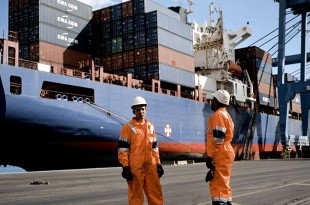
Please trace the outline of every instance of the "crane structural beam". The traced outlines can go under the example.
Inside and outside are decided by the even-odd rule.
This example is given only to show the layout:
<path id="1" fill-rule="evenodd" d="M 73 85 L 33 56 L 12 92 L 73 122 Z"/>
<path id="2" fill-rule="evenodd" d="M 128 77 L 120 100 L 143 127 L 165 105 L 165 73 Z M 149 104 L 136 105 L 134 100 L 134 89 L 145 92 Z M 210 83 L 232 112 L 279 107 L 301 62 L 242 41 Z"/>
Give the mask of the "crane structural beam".
<path id="1" fill-rule="evenodd" d="M 301 62 L 301 55 L 299 54 L 295 55 L 293 55 L 287 56 L 285 58 L 285 65 L 287 65 L 296 64 Z M 278 67 L 278 58 L 272 58 L 272 67 Z M 306 61 L 309 62 L 310 62 L 310 53 L 307 53 Z"/>

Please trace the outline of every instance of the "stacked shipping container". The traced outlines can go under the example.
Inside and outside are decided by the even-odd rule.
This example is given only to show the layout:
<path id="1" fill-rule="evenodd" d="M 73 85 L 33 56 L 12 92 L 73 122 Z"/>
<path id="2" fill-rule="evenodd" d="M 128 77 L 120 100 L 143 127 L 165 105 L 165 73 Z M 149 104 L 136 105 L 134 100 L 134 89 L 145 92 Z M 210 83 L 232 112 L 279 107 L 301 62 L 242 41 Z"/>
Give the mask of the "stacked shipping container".
<path id="1" fill-rule="evenodd" d="M 251 80 L 253 84 L 256 97 L 257 107 L 260 111 L 264 111 L 268 113 L 273 112 L 278 109 L 277 86 L 277 82 L 276 75 L 272 75 L 272 55 L 257 47 L 253 46 L 254 47 L 248 47 L 235 50 L 236 61 L 238 59 L 242 68 L 247 70 L 250 76 Z M 300 115 L 297 113 L 301 113 L 301 108 L 299 100 L 299 95 L 296 95 L 295 98 L 290 101 L 290 107 L 291 113 L 294 113 L 294 115 Z M 292 75 L 286 75 L 286 82 L 292 81 L 296 80 Z"/>
<path id="2" fill-rule="evenodd" d="M 89 61 L 90 59 L 99 58 L 106 72 L 117 74 L 132 73 L 134 78 L 142 80 L 146 82 L 152 78 L 165 82 L 179 85 L 191 88 L 195 88 L 192 40 L 192 28 L 184 22 L 181 12 L 177 13 L 180 9 L 170 10 L 152 1 L 146 0 L 132 0 L 92 12 L 92 7 L 75 0 L 54 1 L 44 0 L 9 0 L 9 7 L 9 30 L 19 32 L 20 58 L 52 65 L 57 74 L 62 67 L 74 69 L 79 67 L 81 62 Z"/>
<path id="3" fill-rule="evenodd" d="M 249 74 L 254 87 L 254 93 L 256 97 L 257 108 L 262 111 L 268 112 L 273 111 L 276 106 L 275 95 L 275 89 L 273 81 L 272 72 L 272 56 L 268 53 L 255 46 L 251 47 L 248 47 L 235 50 L 236 61 L 238 59 L 242 68 L 247 70 Z"/>
<path id="4" fill-rule="evenodd" d="M 89 22 L 92 17 L 92 7 L 75 0 L 57 1 L 41 0 L 9 0 L 9 30 L 18 32 L 18 37 L 20 48 L 20 58 L 47 64 L 54 66 L 54 69 L 61 68 L 65 65 L 74 68 L 78 67 L 79 61 L 89 60 L 90 42 L 90 27 Z M 75 56 L 75 61 L 72 60 L 72 56 Z"/>
<path id="5" fill-rule="evenodd" d="M 94 46 L 92 55 L 97 58 L 100 58 L 105 72 L 122 75 L 120 74 L 132 73 L 133 77 L 148 82 L 152 78 L 170 83 L 177 84 L 192 88 L 195 86 L 194 79 L 193 53 L 192 46 L 192 31 L 190 26 L 179 20 L 180 16 L 175 12 L 159 5 L 151 1 L 143 0 L 134 0 L 115 5 L 95 11 L 92 21 L 93 38 Z"/>

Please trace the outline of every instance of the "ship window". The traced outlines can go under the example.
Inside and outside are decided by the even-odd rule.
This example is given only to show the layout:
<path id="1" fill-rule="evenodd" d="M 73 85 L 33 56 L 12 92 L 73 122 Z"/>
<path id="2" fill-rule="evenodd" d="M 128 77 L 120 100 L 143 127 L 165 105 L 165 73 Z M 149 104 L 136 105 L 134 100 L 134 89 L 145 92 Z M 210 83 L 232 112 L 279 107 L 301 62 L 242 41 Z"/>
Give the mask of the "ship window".
<path id="1" fill-rule="evenodd" d="M 11 93 L 16 95 L 20 95 L 22 90 L 21 85 L 21 78 L 17 76 L 11 76 L 10 79 L 10 91 Z"/>
<path id="2" fill-rule="evenodd" d="M 79 102 L 90 103 L 94 103 L 94 90 L 91 88 L 87 88 L 83 87 L 64 84 L 46 81 L 44 81 L 40 92 L 40 96 L 43 98 L 47 98 L 51 99 L 67 101 Z"/>

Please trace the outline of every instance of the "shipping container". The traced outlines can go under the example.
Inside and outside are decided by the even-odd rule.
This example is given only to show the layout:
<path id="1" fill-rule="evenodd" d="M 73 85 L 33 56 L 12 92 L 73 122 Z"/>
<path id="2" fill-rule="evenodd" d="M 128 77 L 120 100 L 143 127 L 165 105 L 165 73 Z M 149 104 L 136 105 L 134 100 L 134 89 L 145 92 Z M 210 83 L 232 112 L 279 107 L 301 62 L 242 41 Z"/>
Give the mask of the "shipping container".
<path id="1" fill-rule="evenodd" d="M 122 3 L 122 17 L 125 18 L 131 16 L 133 16 L 133 5 L 132 1 L 129 1 Z"/>
<path id="2" fill-rule="evenodd" d="M 122 37 L 115 37 L 117 38 L 113 38 L 112 41 L 112 54 L 114 53 L 121 52 L 122 50 Z"/>
<path id="3" fill-rule="evenodd" d="M 275 101 L 274 97 L 267 94 L 261 93 L 257 93 L 257 94 L 256 98 L 257 97 L 256 101 L 259 105 L 263 105 L 265 106 L 274 108 L 275 104 Z"/>
<path id="4" fill-rule="evenodd" d="M 147 80 L 147 77 L 148 73 L 146 65 L 138 65 L 140 66 L 136 66 L 134 69 L 134 76 L 132 76 L 136 79 L 142 80 L 145 81 Z"/>
<path id="5" fill-rule="evenodd" d="M 59 46 L 52 44 L 40 41 L 39 44 L 40 63 L 52 65 L 53 65 L 57 71 L 57 69 L 56 65 L 60 65 L 62 66 L 64 65 L 69 66 L 73 68 L 78 68 L 79 66 L 79 62 L 88 61 L 90 61 L 91 57 L 90 55 L 70 49 Z"/>
<path id="6" fill-rule="evenodd" d="M 135 49 L 134 54 L 135 52 L 135 67 L 138 66 L 147 64 L 146 63 L 146 50 L 145 48 L 141 48 L 139 49 Z"/>
<path id="7" fill-rule="evenodd" d="M 126 17 L 128 18 L 123 18 L 122 20 L 123 24 L 122 22 L 123 28 L 123 34 L 129 34 L 133 32 L 134 30 L 134 22 L 133 17 Z"/>
<path id="8" fill-rule="evenodd" d="M 82 32 L 82 30 L 86 27 L 88 27 L 89 21 L 91 19 L 86 19 L 78 17 L 74 15 L 69 14 L 63 11 L 57 10 L 46 5 L 42 4 L 40 4 L 39 9 L 39 20 L 40 22 L 52 25 L 61 29 L 68 30 L 78 33 Z"/>
<path id="9" fill-rule="evenodd" d="M 177 84 L 191 88 L 195 88 L 195 74 L 192 72 L 191 72 L 173 67 L 163 64 L 159 64 L 159 72 L 160 76 L 159 77 L 161 81 L 169 82 L 170 83 Z"/>
<path id="10" fill-rule="evenodd" d="M 150 28 L 152 29 L 147 29 L 146 32 L 146 36 L 145 38 L 146 42 L 146 46 L 149 47 L 155 45 L 159 44 L 158 43 L 158 35 L 157 28 Z"/>
<path id="11" fill-rule="evenodd" d="M 94 36 L 101 35 L 101 38 L 104 39 L 108 39 L 112 37 L 111 30 L 112 32 L 112 27 L 110 22 L 107 22 L 100 24 L 101 32 L 99 33 L 94 32 L 93 35 Z"/>
<path id="12" fill-rule="evenodd" d="M 67 1 L 61 0 L 54 1 L 48 0 L 39 0 L 40 4 L 44 4 L 56 9 L 66 12 L 68 14 L 74 15 L 78 17 L 83 18 L 87 20 L 90 20 L 92 17 L 92 8 L 91 6 L 86 4 L 79 1 L 73 0 L 65 0 Z"/>
<path id="13" fill-rule="evenodd" d="M 144 1 L 146 0 L 132 0 L 133 4 L 133 14 L 136 15 L 145 13 L 145 9 L 144 5 L 145 7 Z"/>
<path id="14" fill-rule="evenodd" d="M 57 28 L 50 25 L 44 23 L 40 23 L 39 28 L 39 40 L 58 45 L 66 48 L 70 47 L 72 49 L 83 52 L 88 53 L 90 52 L 90 46 L 91 46 L 90 42 L 89 29 L 88 31 L 84 31 L 84 29 L 82 33 L 77 33 L 69 30 Z"/>
<path id="15" fill-rule="evenodd" d="M 193 56 L 182 53 L 160 45 L 158 47 L 158 60 L 160 63 L 168 65 L 172 67 L 178 68 L 189 71 L 190 72 L 194 72 L 194 61 Z"/>
<path id="16" fill-rule="evenodd" d="M 273 76 L 269 73 L 264 72 L 260 70 L 258 70 L 257 77 L 257 81 L 258 83 L 261 82 L 271 85 L 274 85 L 273 80 Z"/>
<path id="17" fill-rule="evenodd" d="M 146 13 L 145 16 L 145 23 L 146 27 L 145 25 L 146 29 L 158 28 L 157 27 L 157 11 L 153 11 L 153 12 Z"/>
<path id="18" fill-rule="evenodd" d="M 145 14 L 141 14 L 139 15 L 135 15 L 133 16 L 134 22 L 134 32 L 144 31 L 145 29 Z"/>
<path id="19" fill-rule="evenodd" d="M 147 64 L 152 64 L 160 62 L 157 60 L 159 59 L 158 52 L 158 46 L 153 46 L 151 47 L 147 47 L 146 50 L 146 60 Z"/>
<path id="20" fill-rule="evenodd" d="M 123 52 L 123 67 L 125 68 L 134 67 L 135 63 L 135 62 L 134 58 L 135 59 L 134 55 L 135 55 L 134 51 L 126 51 L 128 52 Z"/>
<path id="21" fill-rule="evenodd" d="M 128 74 L 132 74 L 130 75 L 134 76 L 134 69 L 132 68 L 125 68 L 127 69 L 113 70 L 109 71 L 109 73 L 120 75 L 126 76 Z"/>
<path id="22" fill-rule="evenodd" d="M 105 7 L 107 8 L 103 8 L 98 10 L 93 11 L 93 23 L 95 24 L 99 24 L 107 22 L 110 22 L 111 20 L 111 7 Z"/>
<path id="23" fill-rule="evenodd" d="M 101 10 L 95 10 L 94 12 L 93 10 L 92 23 L 94 25 L 101 24 L 102 23 L 101 18 Z"/>
<path id="24" fill-rule="evenodd" d="M 100 43 L 101 47 L 100 53 L 102 53 L 104 55 L 108 55 L 112 54 L 112 40 L 110 39 L 105 39 L 101 42 L 97 42 L 98 43 Z M 97 43 L 95 42 L 93 42 L 95 43 Z"/>
<path id="25" fill-rule="evenodd" d="M 19 58 L 23 59 L 27 59 L 25 60 L 29 59 L 29 45 L 27 44 L 23 45 L 19 45 Z"/>
<path id="26" fill-rule="evenodd" d="M 150 82 L 151 82 L 152 79 L 159 80 L 159 64 L 148 64 L 147 67 L 147 81 Z"/>
<path id="27" fill-rule="evenodd" d="M 274 86 L 263 82 L 259 82 L 257 83 L 258 87 L 258 92 L 261 93 L 265 94 L 269 96 L 273 96 L 274 98 Z"/>
<path id="28" fill-rule="evenodd" d="M 132 33 L 130 34 L 123 35 L 122 40 L 123 38 L 123 51 L 127 51 L 135 49 L 134 48 L 134 36 Z"/>
<path id="29" fill-rule="evenodd" d="M 139 31 L 134 33 L 134 48 L 137 49 L 143 48 L 146 47 L 146 41 L 145 30 L 141 31 Z"/>
<path id="30" fill-rule="evenodd" d="M 123 67 L 123 54 L 121 53 L 116 53 L 118 54 L 113 54 L 112 57 L 111 61 L 112 65 L 111 63 L 112 66 L 112 70 L 116 70 L 124 68 Z"/>
<path id="31" fill-rule="evenodd" d="M 120 20 L 122 16 L 122 4 L 118 4 L 111 6 L 111 19 L 112 21 L 116 20 Z"/>
<path id="32" fill-rule="evenodd" d="M 102 58 L 102 62 L 104 70 L 105 71 L 113 70 L 112 69 L 112 57 L 110 56 L 105 56 Z"/>
<path id="33" fill-rule="evenodd" d="M 9 14 L 12 11 L 26 9 L 24 8 L 34 7 L 38 6 L 39 2 L 38 0 L 9 0 Z"/>
<path id="34" fill-rule="evenodd" d="M 144 0 L 145 1 L 144 4 L 145 13 L 147 13 L 155 11 L 157 12 L 157 11 L 171 18 L 175 19 L 179 21 L 180 19 L 180 15 L 174 11 L 170 9 L 166 9 L 168 8 L 153 1 L 145 0 Z"/>
<path id="35" fill-rule="evenodd" d="M 160 28 L 158 28 L 158 44 L 169 48 L 185 54 L 186 55 L 194 56 L 193 55 L 193 46 L 192 41 L 189 40 L 184 38 L 177 34 L 167 30 L 164 30 Z"/>
<path id="36" fill-rule="evenodd" d="M 29 44 L 29 58 L 27 58 L 31 61 L 37 61 L 38 63 L 40 56 L 39 57 L 40 52 L 39 47 L 39 42 L 33 42 Z"/>
<path id="37" fill-rule="evenodd" d="M 193 33 L 192 28 L 190 25 L 182 23 L 179 19 L 175 19 L 168 16 L 163 13 L 159 12 L 157 12 L 157 26 L 163 30 L 168 30 L 168 31 L 173 33 L 178 36 L 187 40 L 192 44 L 193 40 Z"/>
<path id="38" fill-rule="evenodd" d="M 121 19 L 117 19 L 119 20 L 112 21 L 112 28 L 111 32 L 112 34 L 112 38 L 116 37 L 121 36 L 123 32 L 122 21 Z"/>
<path id="39" fill-rule="evenodd" d="M 238 49 L 235 50 L 235 59 L 240 61 L 252 58 L 257 58 L 271 65 L 272 65 L 272 55 L 265 51 L 255 46 L 251 46 L 253 47 L 249 47 Z"/>
<path id="40" fill-rule="evenodd" d="M 256 81 L 260 79 L 262 77 L 262 73 L 264 73 L 263 75 L 272 75 L 272 66 L 257 58 L 250 58 L 248 59 L 244 59 L 240 61 L 240 66 L 242 69 L 246 69 L 248 71 L 251 81 Z M 263 65 L 264 65 L 264 67 L 260 67 Z M 268 79 L 264 79 L 267 80 L 266 83 L 268 80 Z"/>

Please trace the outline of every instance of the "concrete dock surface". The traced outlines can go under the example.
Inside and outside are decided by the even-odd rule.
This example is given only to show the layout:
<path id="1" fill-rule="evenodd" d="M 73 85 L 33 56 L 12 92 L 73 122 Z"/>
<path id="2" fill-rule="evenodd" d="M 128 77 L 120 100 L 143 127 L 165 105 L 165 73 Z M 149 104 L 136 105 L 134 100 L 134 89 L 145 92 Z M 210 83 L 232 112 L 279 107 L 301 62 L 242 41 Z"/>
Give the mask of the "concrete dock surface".
<path id="1" fill-rule="evenodd" d="M 121 176 L 121 167 L 115 167 L 113 168 L 105 168 L 51 171 L 30 172 L 18 173 L 6 173 L 0 174 L 0 205 L 85 205 L 89 204 L 94 205 L 127 205 L 127 183 Z M 271 159 L 269 160 L 241 161 L 235 161 L 232 172 L 231 185 L 233 192 L 233 205 L 310 205 L 310 159 Z M 161 179 L 165 201 L 165 205 L 202 205 L 211 204 L 208 183 L 204 182 L 207 169 L 204 162 L 185 165 L 164 165 L 165 174 Z M 148 203 L 145 198 L 145 205 Z"/>

